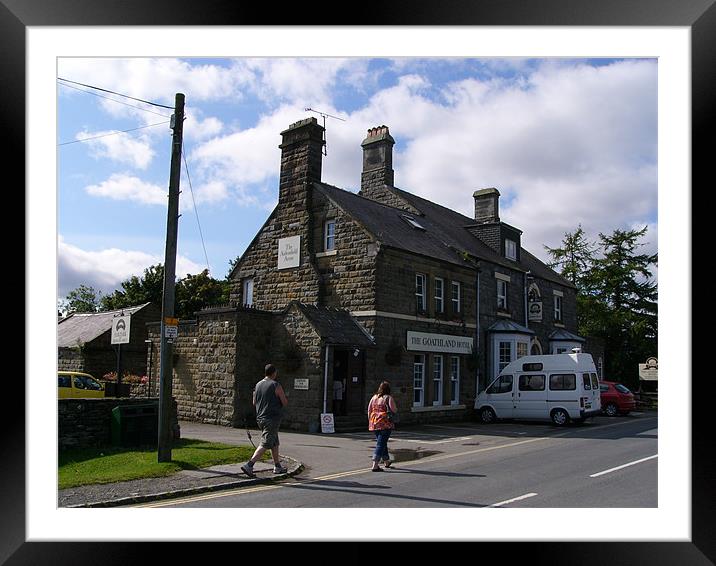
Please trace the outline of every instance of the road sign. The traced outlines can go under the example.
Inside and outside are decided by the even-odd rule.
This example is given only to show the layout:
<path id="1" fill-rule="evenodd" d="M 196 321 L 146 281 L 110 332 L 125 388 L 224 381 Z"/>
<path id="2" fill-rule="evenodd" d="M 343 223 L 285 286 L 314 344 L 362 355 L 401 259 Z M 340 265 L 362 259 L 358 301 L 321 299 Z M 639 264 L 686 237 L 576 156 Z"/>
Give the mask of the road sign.
<path id="1" fill-rule="evenodd" d="M 334 417 L 332 413 L 321 413 L 321 433 L 335 433 L 334 424 Z"/>
<path id="2" fill-rule="evenodd" d="M 646 360 L 645 364 L 639 364 L 639 376 L 640 380 L 647 381 L 658 381 L 658 362 L 657 358 L 651 357 Z"/>
<path id="3" fill-rule="evenodd" d="M 130 329 L 131 315 L 126 315 L 124 316 L 118 316 L 113 319 L 112 323 L 111 344 L 127 344 L 130 340 Z"/>

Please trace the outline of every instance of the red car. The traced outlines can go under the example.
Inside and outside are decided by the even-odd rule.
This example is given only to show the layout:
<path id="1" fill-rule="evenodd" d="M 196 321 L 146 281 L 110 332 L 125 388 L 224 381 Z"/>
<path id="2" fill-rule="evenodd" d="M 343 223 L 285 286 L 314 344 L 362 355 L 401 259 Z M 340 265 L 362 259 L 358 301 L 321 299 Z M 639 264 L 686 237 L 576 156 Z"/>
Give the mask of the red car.
<path id="1" fill-rule="evenodd" d="M 633 393 L 625 386 L 620 383 L 600 380 L 601 404 L 602 411 L 609 416 L 615 416 L 618 414 L 626 415 L 635 408 L 635 399 Z"/>

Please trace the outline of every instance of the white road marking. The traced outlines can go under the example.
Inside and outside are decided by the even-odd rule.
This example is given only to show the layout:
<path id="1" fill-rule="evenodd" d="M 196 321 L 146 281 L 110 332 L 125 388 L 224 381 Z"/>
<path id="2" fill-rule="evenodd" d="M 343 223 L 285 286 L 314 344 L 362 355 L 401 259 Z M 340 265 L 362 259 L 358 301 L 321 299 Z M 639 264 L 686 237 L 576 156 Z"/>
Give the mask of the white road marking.
<path id="1" fill-rule="evenodd" d="M 616 467 L 600 472 L 590 475 L 592 478 L 604 475 L 630 466 L 650 460 L 658 457 L 658 454 L 635 461 Z"/>
<path id="2" fill-rule="evenodd" d="M 134 505 L 130 507 L 160 507 L 238 495 L 242 495 L 262 491 L 286 488 L 286 484 L 275 484 L 275 485 L 239 488 L 222 491 L 155 502 Z M 567 431 L 544 437 L 537 437 L 505 444 L 477 449 L 458 453 L 429 457 L 406 462 L 400 462 L 400 467 L 410 467 L 479 453 L 508 448 L 525 444 L 567 436 L 572 431 Z M 369 469 L 351 470 L 305 480 L 298 480 L 297 483 L 306 484 L 367 473 Z M 634 421 L 623 421 L 607 425 L 599 425 L 589 430 L 594 430 L 613 427 L 630 423 Z M 643 420 L 654 420 L 654 417 Z"/>
<path id="3" fill-rule="evenodd" d="M 497 503 L 487 506 L 492 508 L 496 507 L 500 507 L 513 502 L 526 499 L 534 496 L 539 495 L 536 493 L 530 493 L 514 498 Z"/>

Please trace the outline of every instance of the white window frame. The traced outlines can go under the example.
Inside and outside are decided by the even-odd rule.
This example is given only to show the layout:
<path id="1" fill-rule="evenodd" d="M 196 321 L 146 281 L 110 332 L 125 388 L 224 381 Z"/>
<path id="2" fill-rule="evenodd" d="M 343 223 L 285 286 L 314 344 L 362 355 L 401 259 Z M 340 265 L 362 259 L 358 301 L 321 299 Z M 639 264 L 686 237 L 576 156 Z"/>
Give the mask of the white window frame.
<path id="1" fill-rule="evenodd" d="M 497 308 L 506 311 L 508 307 L 508 282 L 502 279 L 497 279 Z"/>
<path id="2" fill-rule="evenodd" d="M 444 364 L 444 359 L 442 355 L 433 355 L 433 399 L 432 403 L 435 407 L 443 404 L 443 386 Z"/>
<path id="3" fill-rule="evenodd" d="M 450 404 L 455 405 L 459 404 L 460 372 L 460 356 L 450 356 L 450 381 L 451 387 L 450 398 L 451 396 Z"/>
<path id="4" fill-rule="evenodd" d="M 335 247 L 336 233 L 335 235 L 336 221 L 332 219 L 328 220 L 324 223 L 324 251 L 328 252 L 336 249 Z M 329 227 L 333 227 L 332 234 L 329 234 Z"/>
<path id="5" fill-rule="evenodd" d="M 243 284 L 243 304 L 246 306 L 253 306 L 253 302 L 254 278 L 245 278 Z"/>
<path id="6" fill-rule="evenodd" d="M 416 308 L 417 306 L 418 311 L 426 311 L 427 277 L 425 274 L 420 273 L 416 273 L 415 282 Z M 422 291 L 418 293 L 418 283 L 420 280 L 422 283 Z M 417 303 L 418 297 L 420 301 L 420 304 Z"/>
<path id="7" fill-rule="evenodd" d="M 562 322 L 562 296 L 555 294 L 554 297 L 554 320 L 558 322 Z"/>
<path id="8" fill-rule="evenodd" d="M 517 260 L 517 244 L 515 241 L 505 238 L 505 257 L 513 260 Z"/>
<path id="9" fill-rule="evenodd" d="M 452 281 L 451 284 L 452 296 L 451 300 L 452 300 L 453 313 L 461 313 L 461 283 L 456 281 Z M 457 299 L 455 293 L 455 292 L 457 289 Z"/>
<path id="10" fill-rule="evenodd" d="M 439 277 L 434 277 L 434 289 L 435 311 L 437 313 L 444 313 L 444 279 Z M 438 285 L 439 287 L 439 295 L 438 292 Z"/>
<path id="11" fill-rule="evenodd" d="M 492 335 L 491 342 L 491 350 L 492 354 L 489 365 L 491 372 L 491 379 L 488 379 L 488 383 L 499 375 L 500 371 L 510 362 L 515 361 L 517 355 L 518 343 L 524 343 L 527 347 L 529 351 L 530 338 L 522 334 L 498 333 Z M 501 355 L 501 344 L 509 344 L 509 362 L 505 360 L 501 363 L 500 359 Z"/>
<path id="12" fill-rule="evenodd" d="M 424 405 L 425 397 L 425 354 L 414 354 L 413 371 L 413 387 L 414 391 L 413 400 L 413 406 L 420 407 Z M 418 394 L 418 400 L 416 400 L 416 394 Z"/>

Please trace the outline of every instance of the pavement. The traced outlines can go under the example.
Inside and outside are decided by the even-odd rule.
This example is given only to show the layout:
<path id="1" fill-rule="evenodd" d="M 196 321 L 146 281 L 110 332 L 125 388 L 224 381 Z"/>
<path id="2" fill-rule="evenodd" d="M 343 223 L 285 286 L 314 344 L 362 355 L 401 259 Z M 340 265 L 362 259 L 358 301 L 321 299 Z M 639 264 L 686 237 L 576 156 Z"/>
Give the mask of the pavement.
<path id="1" fill-rule="evenodd" d="M 161 500 L 207 492 L 279 481 L 300 473 L 304 468 L 303 464 L 295 458 L 281 454 L 281 463 L 288 471 L 282 474 L 273 474 L 273 463 L 270 458 L 268 462 L 256 462 L 254 469 L 256 478 L 250 478 L 239 469 L 245 462 L 215 466 L 192 470 L 183 470 L 169 476 L 82 486 L 58 491 L 58 507 L 70 508 L 85 507 L 113 507 Z M 213 425 L 204 425 L 196 426 L 196 423 L 180 422 L 182 438 L 197 438 L 203 440 L 239 445 L 250 445 L 245 430 Z M 253 443 L 260 437 L 259 431 L 252 431 Z M 186 428 L 195 433 L 187 433 Z"/>

